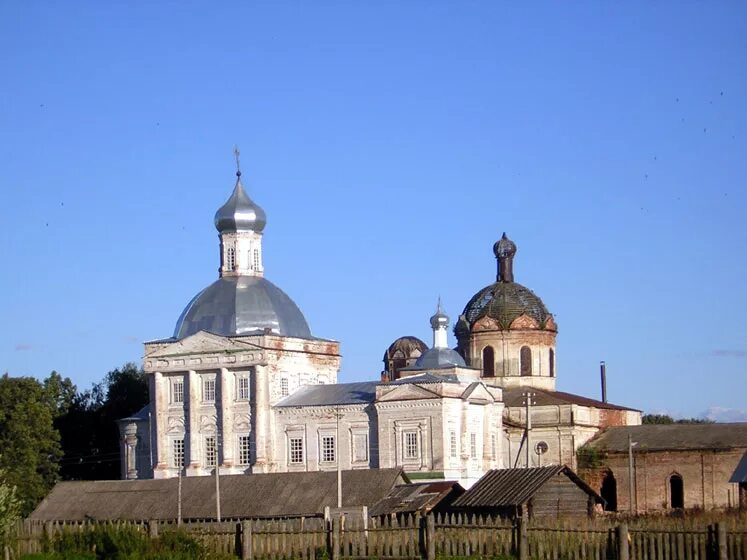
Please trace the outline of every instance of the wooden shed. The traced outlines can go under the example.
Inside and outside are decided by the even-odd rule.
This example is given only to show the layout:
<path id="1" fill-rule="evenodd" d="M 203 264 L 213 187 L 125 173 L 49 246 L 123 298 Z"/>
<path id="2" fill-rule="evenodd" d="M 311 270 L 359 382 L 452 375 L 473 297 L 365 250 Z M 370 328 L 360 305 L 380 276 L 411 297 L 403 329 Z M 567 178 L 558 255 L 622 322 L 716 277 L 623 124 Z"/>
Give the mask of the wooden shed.
<path id="1" fill-rule="evenodd" d="M 368 510 L 371 517 L 390 516 L 401 517 L 407 515 L 434 513 L 443 513 L 449 510 L 454 500 L 465 492 L 464 488 L 456 481 L 438 481 L 434 482 L 413 483 L 395 486 L 382 500 Z"/>
<path id="2" fill-rule="evenodd" d="M 494 515 L 510 518 L 527 516 L 531 518 L 553 518 L 569 516 L 592 516 L 598 504 L 603 504 L 603 499 L 567 466 L 555 465 L 546 467 L 515 469 L 498 469 L 489 471 L 468 490 L 452 503 L 455 510 Z"/>

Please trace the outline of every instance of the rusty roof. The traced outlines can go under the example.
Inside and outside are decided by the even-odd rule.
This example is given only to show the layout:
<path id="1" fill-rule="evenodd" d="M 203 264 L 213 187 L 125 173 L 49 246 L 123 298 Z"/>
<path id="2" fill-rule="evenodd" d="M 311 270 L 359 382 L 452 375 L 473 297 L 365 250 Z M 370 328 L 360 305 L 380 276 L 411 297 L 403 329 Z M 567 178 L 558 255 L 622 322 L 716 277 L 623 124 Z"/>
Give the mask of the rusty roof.
<path id="1" fill-rule="evenodd" d="M 438 481 L 401 485 L 396 486 L 385 497 L 369 510 L 369 515 L 374 516 L 402 513 L 414 513 L 418 512 L 425 513 L 430 511 L 444 501 L 452 502 L 454 498 L 463 494 L 465 490 L 457 481 Z"/>
<path id="2" fill-rule="evenodd" d="M 600 503 L 604 500 L 569 468 L 562 465 L 553 465 L 544 467 L 528 468 L 496 469 L 489 471 L 461 496 L 454 501 L 454 507 L 463 508 L 475 507 L 480 508 L 490 507 L 491 508 L 517 506 L 525 503 L 546 483 L 555 476 L 567 476 L 583 490 Z"/>
<path id="3" fill-rule="evenodd" d="M 587 445 L 596 449 L 601 449 L 611 452 L 628 452 L 628 435 L 635 443 L 635 452 L 667 450 L 720 449 L 747 448 L 747 422 L 743 423 L 683 424 L 647 424 L 635 426 L 621 426 L 608 428 L 593 438 Z"/>
<path id="4" fill-rule="evenodd" d="M 47 521 L 120 520 L 176 519 L 177 515 L 177 496 L 178 478 L 164 479 L 108 481 L 59 482 L 30 515 L 30 519 Z M 313 516 L 322 514 L 325 506 L 336 507 L 337 471 L 319 472 L 226 475 L 220 477 L 222 518 L 263 518 Z M 384 498 L 393 487 L 408 481 L 400 468 L 342 471 L 343 507 L 364 506 L 371 507 Z M 215 478 L 211 476 L 182 477 L 182 519 L 215 519 Z"/>
<path id="5" fill-rule="evenodd" d="M 533 399 L 534 404 L 538 406 L 573 404 L 581 406 L 604 409 L 628 411 L 638 411 L 636 409 L 597 400 L 566 392 L 545 390 L 537 388 L 530 389 L 535 395 Z M 523 395 L 528 389 L 524 387 L 503 388 L 503 398 L 505 405 L 510 407 L 523 406 L 525 397 Z"/>

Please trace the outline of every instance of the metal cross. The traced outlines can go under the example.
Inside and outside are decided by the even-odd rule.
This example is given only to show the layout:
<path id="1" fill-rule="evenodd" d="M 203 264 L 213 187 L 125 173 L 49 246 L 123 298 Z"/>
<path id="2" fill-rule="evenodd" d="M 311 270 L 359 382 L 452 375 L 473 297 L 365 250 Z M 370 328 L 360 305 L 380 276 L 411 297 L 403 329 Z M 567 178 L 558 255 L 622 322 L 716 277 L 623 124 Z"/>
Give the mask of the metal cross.
<path id="1" fill-rule="evenodd" d="M 233 152 L 235 157 L 237 168 L 237 174 L 236 172 L 237 177 L 241 177 L 240 162 L 240 152 L 237 146 L 235 144 Z"/>

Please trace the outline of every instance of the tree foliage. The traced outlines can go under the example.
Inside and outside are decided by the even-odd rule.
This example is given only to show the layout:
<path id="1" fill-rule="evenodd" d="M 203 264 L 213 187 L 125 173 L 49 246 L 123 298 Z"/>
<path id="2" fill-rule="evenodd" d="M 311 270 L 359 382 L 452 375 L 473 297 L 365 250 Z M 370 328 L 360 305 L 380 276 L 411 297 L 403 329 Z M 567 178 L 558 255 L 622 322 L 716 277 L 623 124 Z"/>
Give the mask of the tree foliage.
<path id="1" fill-rule="evenodd" d="M 61 468 L 62 478 L 66 480 L 89 480 L 116 479 L 120 477 L 120 457 L 118 420 L 135 413 L 148 403 L 148 387 L 144 371 L 133 363 L 127 363 L 122 367 L 110 371 L 101 383 L 96 384 L 89 390 L 75 394 L 66 412 L 57 419 L 56 425 L 61 434 L 64 457 Z"/>
<path id="2" fill-rule="evenodd" d="M 58 478 L 58 463 L 62 455 L 58 433 L 53 424 L 60 408 L 52 403 L 60 403 L 59 393 L 52 389 L 60 379 L 53 378 L 48 385 L 30 377 L 13 378 L 5 374 L 0 380 L 0 449 L 3 453 L 0 457 L 0 468 L 5 470 L 6 485 L 16 488 L 17 496 L 20 501 L 22 514 L 27 515 L 47 493 Z"/>
<path id="3" fill-rule="evenodd" d="M 20 517 L 21 505 L 16 495 L 16 488 L 6 482 L 6 476 L 4 471 L 0 468 L 0 546 L 8 543 L 9 537 L 16 521 Z"/>
<path id="4" fill-rule="evenodd" d="M 642 417 L 642 424 L 649 424 L 707 424 L 714 423 L 712 420 L 700 418 L 694 418 L 674 419 L 672 416 L 663 414 L 644 414 Z"/>

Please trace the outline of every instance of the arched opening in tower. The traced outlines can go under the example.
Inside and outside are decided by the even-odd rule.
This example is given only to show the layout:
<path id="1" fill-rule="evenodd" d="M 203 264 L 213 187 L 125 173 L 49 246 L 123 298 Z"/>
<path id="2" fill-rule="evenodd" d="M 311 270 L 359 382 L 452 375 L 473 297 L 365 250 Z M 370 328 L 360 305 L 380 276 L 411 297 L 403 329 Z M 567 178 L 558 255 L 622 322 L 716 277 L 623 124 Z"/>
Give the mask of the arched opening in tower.
<path id="1" fill-rule="evenodd" d="M 520 350 L 520 370 L 521 376 L 532 376 L 532 362 L 531 349 L 527 346 L 523 346 Z"/>
<path id="2" fill-rule="evenodd" d="M 495 366 L 494 351 L 491 346 L 486 346 L 483 350 L 482 354 L 483 376 L 486 377 L 495 377 Z"/>

